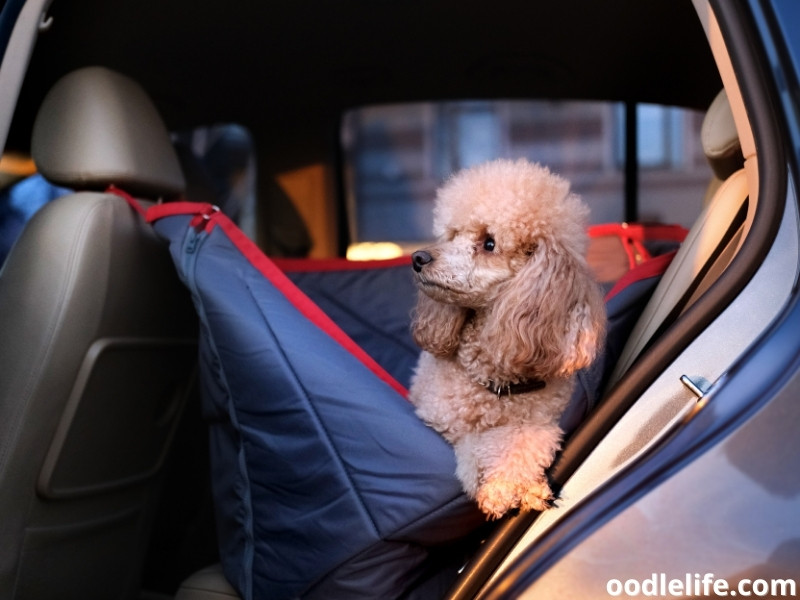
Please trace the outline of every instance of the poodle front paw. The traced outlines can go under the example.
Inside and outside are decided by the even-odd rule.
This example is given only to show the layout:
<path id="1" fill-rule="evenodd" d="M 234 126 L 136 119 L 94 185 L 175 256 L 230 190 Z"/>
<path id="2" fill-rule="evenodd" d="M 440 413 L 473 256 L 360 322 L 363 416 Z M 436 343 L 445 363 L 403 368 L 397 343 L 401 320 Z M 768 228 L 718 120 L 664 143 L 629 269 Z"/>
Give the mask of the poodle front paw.
<path id="1" fill-rule="evenodd" d="M 522 496 L 520 503 L 521 510 L 526 511 L 542 511 L 551 507 L 554 497 L 546 478 L 532 483 L 531 483 L 526 492 Z"/>
<path id="2" fill-rule="evenodd" d="M 513 482 L 498 478 L 493 478 L 479 486 L 475 498 L 481 511 L 486 514 L 489 519 L 497 519 L 503 516 L 508 511 L 518 507 L 520 502 L 520 498 L 517 487 Z"/>
<path id="3" fill-rule="evenodd" d="M 496 477 L 488 480 L 479 486 L 475 498 L 481 511 L 485 513 L 490 520 L 498 519 L 511 510 L 518 508 L 524 511 L 541 511 L 550 507 L 553 497 L 550 487 L 545 479 L 529 482 L 528 485 L 522 486 L 518 482 Z"/>

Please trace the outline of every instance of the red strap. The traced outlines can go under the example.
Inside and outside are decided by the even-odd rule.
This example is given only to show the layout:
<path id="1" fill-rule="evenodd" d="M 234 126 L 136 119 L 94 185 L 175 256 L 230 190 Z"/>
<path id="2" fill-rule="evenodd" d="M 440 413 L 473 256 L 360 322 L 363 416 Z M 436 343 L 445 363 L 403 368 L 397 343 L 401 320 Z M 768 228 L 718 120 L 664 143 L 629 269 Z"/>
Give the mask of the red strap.
<path id="1" fill-rule="evenodd" d="M 145 209 L 138 201 L 125 191 L 111 184 L 105 192 L 121 197 L 143 217 L 147 223 L 152 223 L 162 218 L 180 215 L 196 215 L 190 223 L 192 227 L 201 227 L 210 230 L 214 225 L 211 216 L 219 212 L 219 208 L 209 203 L 198 203 L 186 201 L 178 201 L 166 203 L 156 204 Z"/>
<path id="2" fill-rule="evenodd" d="M 591 237 L 618 236 L 628 257 L 629 268 L 633 268 L 653 258 L 643 243 L 649 240 L 662 240 L 682 242 L 688 233 L 687 229 L 679 225 L 646 224 L 636 223 L 610 223 L 590 226 L 588 232 Z"/>
<path id="3" fill-rule="evenodd" d="M 162 218 L 180 215 L 196 215 L 189 224 L 193 227 L 203 229 L 209 231 L 214 227 L 213 215 L 220 214 L 220 209 L 214 205 L 206 203 L 197 203 L 185 201 L 177 201 L 163 204 L 154 205 L 147 210 L 146 219 L 147 223 L 152 223 Z"/>
<path id="4" fill-rule="evenodd" d="M 654 224 L 632 223 L 607 223 L 592 225 L 587 229 L 591 237 L 597 237 L 615 235 L 621 237 L 628 237 L 643 241 L 661 239 L 673 241 L 682 242 L 688 233 L 688 229 L 676 224 Z"/>
<path id="5" fill-rule="evenodd" d="M 663 274 L 676 255 L 677 250 L 650 259 L 638 265 L 631 269 L 620 278 L 606 295 L 604 300 L 607 302 L 617 294 L 630 285 L 638 281 Z"/>
<path id="6" fill-rule="evenodd" d="M 114 194 L 122 198 L 135 210 L 143 217 L 146 218 L 146 212 L 139 202 L 126 192 L 118 188 L 112 184 L 106 189 L 106 193 Z"/>

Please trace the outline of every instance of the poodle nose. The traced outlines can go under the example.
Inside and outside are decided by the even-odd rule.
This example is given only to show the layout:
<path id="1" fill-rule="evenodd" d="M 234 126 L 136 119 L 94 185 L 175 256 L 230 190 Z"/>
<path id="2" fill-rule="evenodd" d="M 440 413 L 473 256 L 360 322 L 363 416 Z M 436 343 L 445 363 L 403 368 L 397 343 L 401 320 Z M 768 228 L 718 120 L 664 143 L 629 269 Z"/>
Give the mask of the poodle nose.
<path id="1" fill-rule="evenodd" d="M 415 272 L 420 272 L 423 266 L 433 261 L 432 255 L 428 252 L 424 250 L 417 250 L 412 255 L 412 265 Z"/>

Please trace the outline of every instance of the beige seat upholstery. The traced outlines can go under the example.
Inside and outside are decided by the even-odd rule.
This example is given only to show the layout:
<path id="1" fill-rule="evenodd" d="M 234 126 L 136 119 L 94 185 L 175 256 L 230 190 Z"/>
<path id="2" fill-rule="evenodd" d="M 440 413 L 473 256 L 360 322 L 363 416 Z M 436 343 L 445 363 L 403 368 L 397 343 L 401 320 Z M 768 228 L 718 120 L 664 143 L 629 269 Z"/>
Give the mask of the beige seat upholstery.
<path id="1" fill-rule="evenodd" d="M 235 590 L 225 578 L 220 564 L 215 564 L 193 574 L 183 582 L 174 600 L 239 600 L 239 596 Z"/>
<path id="2" fill-rule="evenodd" d="M 732 174 L 744 166 L 744 158 L 742 148 L 736 128 L 732 110 L 726 93 L 723 89 L 715 98 L 708 110 L 702 124 L 701 131 L 701 142 L 704 153 L 713 172 L 713 178 L 707 191 L 705 205 L 710 201 L 721 184 Z"/>
<path id="3" fill-rule="evenodd" d="M 139 578 L 162 464 L 194 372 L 196 320 L 187 294 L 178 280 L 166 246 L 120 197 L 100 191 L 77 191 L 44 207 L 30 222 L 9 255 L 0 276 L 0 488 L 0 596 L 5 599 L 133 598 L 138 594 Z M 183 178 L 164 126 L 146 94 L 132 80 L 100 67 L 76 71 L 58 82 L 43 103 L 34 131 L 32 152 L 40 172 L 57 183 L 81 190 L 102 190 L 113 182 L 146 200 L 174 196 L 182 191 Z"/>
<path id="4" fill-rule="evenodd" d="M 730 106 L 723 89 L 712 103 L 704 119 L 701 137 L 704 152 L 719 183 L 714 185 L 712 194 L 669 267 L 662 278 L 629 337 L 609 383 L 614 384 L 630 366 L 654 337 L 697 300 L 729 264 L 739 246 L 745 227 L 748 205 L 748 181 L 744 168 L 744 160 Z"/>

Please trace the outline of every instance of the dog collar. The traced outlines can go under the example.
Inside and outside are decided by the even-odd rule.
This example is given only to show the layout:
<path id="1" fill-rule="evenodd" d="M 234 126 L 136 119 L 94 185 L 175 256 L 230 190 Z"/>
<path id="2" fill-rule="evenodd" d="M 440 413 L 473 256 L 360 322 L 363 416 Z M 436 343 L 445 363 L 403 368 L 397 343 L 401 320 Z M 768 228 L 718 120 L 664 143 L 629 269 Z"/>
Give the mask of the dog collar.
<path id="1" fill-rule="evenodd" d="M 506 394 L 509 395 L 520 394 L 540 390 L 546 387 L 546 382 L 538 379 L 531 379 L 514 383 L 498 384 L 490 380 L 483 385 L 490 391 L 498 396 Z"/>

